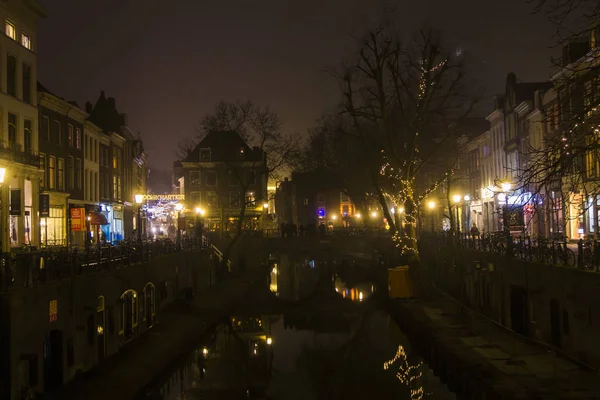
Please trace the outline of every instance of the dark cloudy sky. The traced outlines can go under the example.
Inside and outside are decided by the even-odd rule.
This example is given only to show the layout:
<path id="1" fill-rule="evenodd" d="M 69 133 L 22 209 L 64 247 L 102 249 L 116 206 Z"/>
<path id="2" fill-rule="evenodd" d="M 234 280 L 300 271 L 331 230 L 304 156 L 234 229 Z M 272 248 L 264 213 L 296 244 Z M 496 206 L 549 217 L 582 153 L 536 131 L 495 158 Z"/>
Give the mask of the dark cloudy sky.
<path id="1" fill-rule="evenodd" d="M 200 118 L 218 100 L 250 99 L 259 104 L 270 105 L 282 116 L 287 130 L 303 132 L 326 110 L 334 105 L 338 98 L 337 87 L 324 70 L 339 63 L 352 47 L 349 34 L 353 29 L 363 27 L 382 10 L 383 1 L 371 0 L 105 0 L 40 0 L 50 13 L 39 28 L 38 77 L 45 86 L 63 97 L 78 101 L 82 107 L 85 100 L 95 101 L 101 89 L 116 99 L 118 109 L 128 114 L 131 129 L 141 132 L 153 166 L 167 169 L 173 161 L 177 139 L 193 134 Z M 542 15 L 531 15 L 531 5 L 525 0 L 419 0 L 395 2 L 401 23 L 411 33 L 425 21 L 443 30 L 445 35 L 470 55 L 480 83 L 486 86 L 490 95 L 503 89 L 506 73 L 513 70 L 521 80 L 545 80 L 549 75 L 550 56 L 553 52 L 553 31 Z"/>

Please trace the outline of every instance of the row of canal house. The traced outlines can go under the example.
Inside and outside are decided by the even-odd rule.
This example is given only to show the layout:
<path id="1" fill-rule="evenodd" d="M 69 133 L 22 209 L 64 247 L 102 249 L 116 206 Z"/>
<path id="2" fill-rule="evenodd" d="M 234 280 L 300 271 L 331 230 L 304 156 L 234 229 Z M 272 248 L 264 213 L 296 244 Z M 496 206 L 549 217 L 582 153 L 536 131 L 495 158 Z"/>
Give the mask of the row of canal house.
<path id="1" fill-rule="evenodd" d="M 433 195 L 432 207 L 439 202 L 438 216 L 447 215 L 450 209 L 458 218 L 458 226 L 464 233 L 475 223 L 481 231 L 492 232 L 504 229 L 503 210 L 507 207 L 510 231 L 524 232 L 532 236 L 563 237 L 574 239 L 585 237 L 597 237 L 600 224 L 600 197 L 598 193 L 600 170 L 600 158 L 597 150 L 600 97 L 600 68 L 594 63 L 600 50 L 600 25 L 594 25 L 587 31 L 564 44 L 562 61 L 550 80 L 545 82 L 522 82 L 513 72 L 507 75 L 504 93 L 494 96 L 494 107 L 486 117 L 488 126 L 474 136 L 464 137 L 456 167 L 456 179 L 446 193 L 444 186 Z M 590 151 L 574 156 L 569 170 L 573 171 L 571 175 L 566 170 L 550 184 L 538 187 L 523 184 L 522 173 L 533 167 L 535 160 L 532 155 L 546 153 L 549 158 L 550 146 L 561 138 L 566 143 L 571 140 L 584 140 Z M 441 230 L 448 222 L 436 217 L 431 210 L 422 210 L 433 222 L 424 224 L 424 229 Z M 579 133 L 573 134 L 575 128 Z"/>
<path id="2" fill-rule="evenodd" d="M 37 24 L 47 13 L 36 1 L 21 0 L 0 5 L 0 22 L 4 27 L 4 35 L 0 35 L 0 138 L 0 198 L 2 206 L 0 214 L 2 252 L 25 245 L 46 246 L 80 245 L 84 243 L 86 232 L 92 230 L 87 222 L 102 223 L 101 230 L 106 240 L 114 242 L 129 236 L 136 225 L 133 195 L 146 193 L 146 156 L 140 138 L 128 128 L 125 115 L 118 112 L 113 98 L 106 98 L 102 92 L 94 106 L 86 104 L 85 110 L 53 93 L 37 83 Z"/>
<path id="3" fill-rule="evenodd" d="M 115 99 L 106 97 L 103 91 L 94 105 L 88 102 L 83 110 L 74 102 L 65 101 L 38 83 L 39 121 L 39 150 L 41 175 L 40 182 L 40 245 L 45 246 L 84 245 L 86 234 L 90 234 L 93 238 L 115 243 L 131 236 L 138 223 L 134 194 L 146 194 L 146 179 L 147 175 L 146 156 L 140 138 L 127 127 L 126 115 L 117 111 Z M 83 227 L 77 220 L 83 208 L 86 221 Z"/>

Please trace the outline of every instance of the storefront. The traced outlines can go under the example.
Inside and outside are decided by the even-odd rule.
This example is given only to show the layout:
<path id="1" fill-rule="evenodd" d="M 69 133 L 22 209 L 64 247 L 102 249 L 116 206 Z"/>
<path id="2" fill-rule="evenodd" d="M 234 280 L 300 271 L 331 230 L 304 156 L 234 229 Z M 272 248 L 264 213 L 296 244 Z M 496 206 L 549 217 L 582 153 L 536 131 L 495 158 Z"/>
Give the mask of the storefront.
<path id="1" fill-rule="evenodd" d="M 68 193 L 51 192 L 40 195 L 40 245 L 44 247 L 53 246 L 68 246 L 67 233 L 67 201 Z M 11 243 L 12 241 L 12 233 L 11 235 Z"/>

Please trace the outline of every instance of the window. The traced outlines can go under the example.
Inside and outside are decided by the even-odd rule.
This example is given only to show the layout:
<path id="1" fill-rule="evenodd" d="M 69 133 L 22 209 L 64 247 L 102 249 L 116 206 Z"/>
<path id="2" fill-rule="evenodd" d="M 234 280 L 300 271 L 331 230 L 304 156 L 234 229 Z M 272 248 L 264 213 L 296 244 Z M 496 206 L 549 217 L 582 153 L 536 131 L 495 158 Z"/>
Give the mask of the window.
<path id="1" fill-rule="evenodd" d="M 113 176 L 113 198 L 117 201 L 121 201 L 121 177 L 119 176 Z"/>
<path id="2" fill-rule="evenodd" d="M 42 153 L 40 153 L 40 169 L 42 170 L 43 176 L 40 182 L 40 186 L 41 188 L 45 188 L 47 179 L 46 160 L 46 155 Z"/>
<path id="3" fill-rule="evenodd" d="M 194 187 L 197 187 L 201 185 L 201 178 L 200 171 L 191 171 L 190 174 L 190 185 Z"/>
<path id="4" fill-rule="evenodd" d="M 84 135 L 84 157 L 87 159 L 89 159 L 89 154 L 90 154 L 88 150 L 88 136 L 86 135 Z M 91 141 L 90 142 L 91 144 Z"/>
<path id="5" fill-rule="evenodd" d="M 246 174 L 246 184 L 248 185 L 252 185 L 256 184 L 256 176 L 255 171 L 251 170 L 253 171 L 247 171 Z"/>
<path id="6" fill-rule="evenodd" d="M 75 181 L 74 176 L 74 158 L 71 156 L 69 156 L 68 160 L 67 171 L 68 169 L 67 175 L 68 173 L 68 185 L 69 189 L 74 189 L 75 184 L 74 186 Z"/>
<path id="7" fill-rule="evenodd" d="M 16 40 L 16 29 L 15 25 L 11 22 L 7 20 L 6 19 L 5 26 L 5 32 L 7 36 L 14 40 Z"/>
<path id="8" fill-rule="evenodd" d="M 199 155 L 200 161 L 210 161 L 211 159 L 211 150 L 209 149 L 200 149 L 200 153 Z"/>
<path id="9" fill-rule="evenodd" d="M 49 118 L 45 116 L 43 118 L 42 116 L 41 128 L 41 132 L 46 140 L 50 140 L 50 125 Z"/>
<path id="10" fill-rule="evenodd" d="M 121 168 L 122 163 L 121 162 L 122 149 L 115 147 L 113 147 L 113 154 L 112 163 L 113 169 L 117 169 Z"/>
<path id="11" fill-rule="evenodd" d="M 100 183 L 99 188 L 99 192 L 100 198 L 106 198 L 106 194 L 104 184 L 104 174 L 100 172 L 99 177 Z"/>
<path id="12" fill-rule="evenodd" d="M 51 135 L 50 140 L 56 144 L 61 144 L 61 125 L 59 121 L 55 120 L 52 121 L 51 131 Z"/>
<path id="13" fill-rule="evenodd" d="M 245 201 L 247 206 L 252 207 L 256 205 L 255 200 L 256 202 L 255 193 L 251 191 L 245 193 Z"/>
<path id="14" fill-rule="evenodd" d="M 51 189 L 55 189 L 56 185 L 56 160 L 55 156 L 50 156 L 49 159 L 49 188 Z"/>
<path id="15" fill-rule="evenodd" d="M 74 141 L 73 134 L 73 127 L 72 125 L 68 125 L 68 133 L 67 137 L 68 139 L 68 143 L 69 147 L 73 147 L 73 139 Z"/>
<path id="16" fill-rule="evenodd" d="M 346 193 L 340 192 L 340 201 L 344 203 L 346 203 L 350 202 L 350 198 L 349 197 Z"/>
<path id="17" fill-rule="evenodd" d="M 308 206 L 309 204 L 309 200 L 308 198 L 304 198 L 303 200 L 303 204 L 304 206 Z"/>
<path id="18" fill-rule="evenodd" d="M 24 152 L 30 154 L 32 153 L 32 121 L 28 119 L 24 120 Z"/>
<path id="19" fill-rule="evenodd" d="M 22 33 L 21 36 L 21 42 L 22 46 L 30 50 L 31 50 L 31 40 L 30 36 L 25 33 Z"/>
<path id="20" fill-rule="evenodd" d="M 240 205 L 240 196 L 238 192 L 236 191 L 231 191 L 229 194 L 229 207 L 234 208 L 238 208 Z"/>
<path id="21" fill-rule="evenodd" d="M 196 206 L 200 205 L 201 201 L 201 192 L 197 191 L 193 191 L 191 192 L 190 193 L 190 204 L 195 207 Z"/>
<path id="22" fill-rule="evenodd" d="M 57 176 L 57 189 L 59 190 L 63 190 L 65 189 L 64 178 L 64 159 L 60 158 L 58 159 Z"/>
<path id="23" fill-rule="evenodd" d="M 22 76 L 22 98 L 25 103 L 31 104 L 31 67 L 27 64 L 23 63 Z"/>
<path id="24" fill-rule="evenodd" d="M 206 206 L 210 208 L 214 208 L 218 207 L 218 200 L 217 193 L 214 191 L 207 191 L 206 193 L 206 197 L 205 202 Z"/>
<path id="25" fill-rule="evenodd" d="M 78 157 L 75 161 L 75 188 L 77 189 L 82 189 L 81 180 L 82 164 L 82 160 Z"/>
<path id="26" fill-rule="evenodd" d="M 17 61 L 14 55 L 8 54 L 7 59 L 7 93 L 12 96 L 16 97 L 17 71 Z"/>
<path id="27" fill-rule="evenodd" d="M 8 116 L 8 129 L 9 127 L 8 136 L 8 145 L 10 149 L 14 149 L 16 145 L 17 135 L 17 117 L 15 114 L 9 113 Z"/>
<path id="28" fill-rule="evenodd" d="M 238 181 L 238 177 L 236 173 L 234 171 L 230 170 L 229 173 L 229 185 L 232 186 L 237 186 L 239 182 Z"/>
<path id="29" fill-rule="evenodd" d="M 81 150 L 81 130 L 78 128 L 76 128 L 75 133 L 75 147 L 79 150 Z"/>
<path id="30" fill-rule="evenodd" d="M 206 176 L 206 185 L 209 186 L 216 186 L 217 184 L 217 175 L 215 171 L 206 171 L 204 175 Z"/>

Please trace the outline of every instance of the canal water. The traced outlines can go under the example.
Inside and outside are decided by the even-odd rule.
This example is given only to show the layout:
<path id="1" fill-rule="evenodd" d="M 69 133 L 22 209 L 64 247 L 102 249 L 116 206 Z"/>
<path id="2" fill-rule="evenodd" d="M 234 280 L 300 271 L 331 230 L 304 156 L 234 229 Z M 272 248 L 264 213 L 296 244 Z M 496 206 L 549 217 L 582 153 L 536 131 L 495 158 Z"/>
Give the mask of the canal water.
<path id="1" fill-rule="evenodd" d="M 176 365 L 168 367 L 160 381 L 148 389 L 144 398 L 172 400 L 187 399 L 315 399 L 386 398 L 415 400 L 425 398 L 448 400 L 457 398 L 437 378 L 411 347 L 408 340 L 393 321 L 377 304 L 377 289 L 382 283 L 363 262 L 345 260 L 341 262 L 320 262 L 309 259 L 291 259 L 280 256 L 271 263 L 272 272 L 269 281 L 265 283 L 265 293 L 256 296 L 226 321 L 215 327 L 202 338 L 198 346 Z"/>

